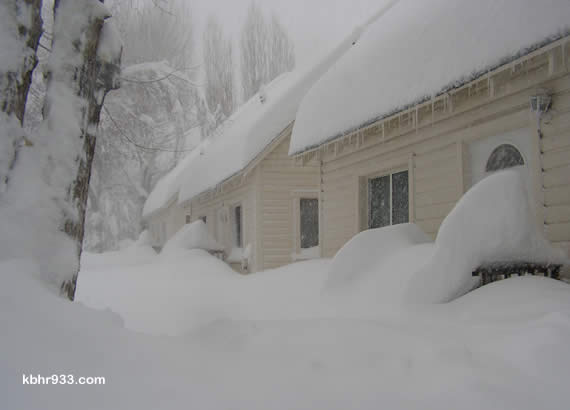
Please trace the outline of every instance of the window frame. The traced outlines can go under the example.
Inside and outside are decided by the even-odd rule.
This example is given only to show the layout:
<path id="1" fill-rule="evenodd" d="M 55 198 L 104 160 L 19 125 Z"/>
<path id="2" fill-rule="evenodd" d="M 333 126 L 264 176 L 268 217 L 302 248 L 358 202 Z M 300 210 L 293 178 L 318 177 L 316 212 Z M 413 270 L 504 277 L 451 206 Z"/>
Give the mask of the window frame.
<path id="1" fill-rule="evenodd" d="M 299 215 L 297 219 L 298 226 L 299 232 L 299 249 L 301 250 L 305 249 L 309 249 L 320 246 L 320 230 L 319 215 L 320 203 L 318 197 L 300 196 L 299 199 Z M 310 201 L 317 201 L 317 227 L 316 225 L 317 233 L 317 244 L 313 246 L 304 248 L 302 245 L 302 214 L 301 203 L 303 200 Z"/>
<path id="2" fill-rule="evenodd" d="M 232 248 L 237 248 L 242 249 L 245 241 L 244 228 L 244 210 L 242 202 L 233 203 L 229 208 L 230 215 L 229 216 L 231 239 L 231 244 Z M 240 211 L 239 223 L 240 222 L 239 236 L 238 238 L 237 226 L 236 224 L 237 220 L 236 216 L 236 212 L 239 207 Z"/>
<path id="3" fill-rule="evenodd" d="M 505 170 L 510 169 L 521 167 L 525 167 L 527 165 L 527 161 L 521 149 L 514 144 L 510 142 L 504 142 L 495 146 L 487 157 L 485 164 L 484 169 L 485 174 L 489 175 L 493 173 Z M 501 147 L 509 147 L 513 149 L 519 156 L 522 163 L 505 167 L 494 169 L 489 169 L 490 162 L 493 157 L 498 151 Z"/>
<path id="4" fill-rule="evenodd" d="M 302 250 L 300 246 L 301 245 L 300 230 L 300 199 L 318 199 L 318 228 L 319 232 L 318 239 L 318 247 L 322 247 L 322 202 L 320 197 L 319 190 L 308 189 L 306 190 L 295 190 L 291 191 L 292 204 L 291 202 L 293 219 L 292 228 L 292 235 L 293 251 L 291 256 L 293 261 L 298 261 Z M 319 250 L 319 258 L 322 253 L 322 249 Z"/>
<path id="5" fill-rule="evenodd" d="M 379 229 L 370 227 L 370 206 L 369 185 L 371 180 L 387 176 L 389 177 L 390 197 L 390 208 L 389 212 L 390 220 L 390 224 L 385 226 L 393 226 L 393 175 L 403 172 L 408 172 L 408 223 L 413 221 L 412 215 L 413 199 L 413 173 L 409 165 L 407 166 L 395 167 L 390 169 L 373 173 L 360 177 L 359 178 L 359 198 L 360 204 L 358 208 L 360 213 L 359 220 L 360 231 L 363 231 L 371 229 Z"/>

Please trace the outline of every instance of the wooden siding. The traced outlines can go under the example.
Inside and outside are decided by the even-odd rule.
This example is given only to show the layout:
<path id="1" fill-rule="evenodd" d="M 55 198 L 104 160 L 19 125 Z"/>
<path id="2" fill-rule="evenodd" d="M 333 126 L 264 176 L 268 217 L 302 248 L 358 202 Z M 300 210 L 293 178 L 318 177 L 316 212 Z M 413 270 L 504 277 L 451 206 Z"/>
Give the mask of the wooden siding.
<path id="1" fill-rule="evenodd" d="M 185 216 L 183 208 L 177 205 L 176 201 L 172 201 L 168 207 L 155 213 L 148 220 L 148 227 L 151 235 L 153 247 L 162 248 L 168 239 L 169 239 L 178 231 L 185 221 Z"/>
<path id="2" fill-rule="evenodd" d="M 242 206 L 242 219 L 243 243 L 244 249 L 249 243 L 255 251 L 256 247 L 255 239 L 255 195 L 256 191 L 255 180 L 255 173 L 244 176 L 239 175 L 233 180 L 228 181 L 216 190 L 205 193 L 197 197 L 192 199 L 189 203 L 185 204 L 186 212 L 190 214 L 192 223 L 204 216 L 208 219 L 206 224 L 209 231 L 217 241 L 223 245 L 228 255 L 233 246 L 231 231 L 231 223 L 229 217 L 226 222 L 222 222 L 218 217 L 218 212 L 222 212 L 223 208 L 227 209 L 228 215 L 232 207 L 239 204 Z M 241 267 L 238 263 L 229 265 L 235 270 L 241 273 L 247 273 L 241 271 Z M 248 271 L 256 271 L 255 258 Z"/>
<path id="3" fill-rule="evenodd" d="M 279 145 L 264 158 L 259 166 L 259 184 L 260 188 L 258 198 L 260 205 L 258 218 L 259 224 L 258 234 L 260 243 L 259 250 L 259 269 L 264 270 L 278 267 L 292 262 L 292 256 L 295 252 L 298 245 L 296 235 L 296 226 L 299 222 L 295 210 L 295 201 L 306 195 L 313 195 L 318 196 L 319 178 L 320 173 L 318 161 L 314 160 L 309 162 L 303 166 L 296 165 L 294 159 L 288 156 L 288 152 L 290 140 L 290 129 L 287 135 Z"/>
<path id="4" fill-rule="evenodd" d="M 535 158 L 530 158 L 529 164 L 536 204 L 537 220 L 543 223 L 547 237 L 559 246 L 567 247 L 570 242 L 570 78 L 567 67 L 558 63 L 553 67 L 552 60 L 536 52 L 532 58 L 513 64 L 491 77 L 477 80 L 441 99 L 365 128 L 320 148 L 322 188 L 323 229 L 321 245 L 323 257 L 331 257 L 360 230 L 362 222 L 361 192 L 362 178 L 379 173 L 403 169 L 410 170 L 410 218 L 434 238 L 443 220 L 471 184 L 471 166 L 467 147 L 472 142 L 526 128 L 533 136 Z M 529 97 L 544 87 L 553 93 L 553 108 L 542 121 L 543 138 L 539 139 L 536 129 L 536 117 L 530 113 Z M 562 54 L 562 47 L 566 47 L 566 56 L 570 51 L 570 43 L 544 53 Z"/>

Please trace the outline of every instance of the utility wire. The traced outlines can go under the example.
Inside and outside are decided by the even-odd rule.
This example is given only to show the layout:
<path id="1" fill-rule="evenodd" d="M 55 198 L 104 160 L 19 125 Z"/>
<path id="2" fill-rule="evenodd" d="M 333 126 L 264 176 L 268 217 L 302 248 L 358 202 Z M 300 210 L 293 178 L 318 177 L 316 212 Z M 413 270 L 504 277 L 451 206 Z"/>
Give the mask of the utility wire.
<path id="1" fill-rule="evenodd" d="M 108 110 L 104 105 L 103 108 L 104 110 L 109 117 L 111 121 L 122 136 L 129 142 L 133 145 L 140 149 L 148 151 L 156 151 L 176 153 L 181 152 L 189 152 L 194 150 L 194 148 L 190 149 L 176 150 L 159 147 L 149 147 L 139 144 L 131 139 L 121 128 L 112 116 Z"/>

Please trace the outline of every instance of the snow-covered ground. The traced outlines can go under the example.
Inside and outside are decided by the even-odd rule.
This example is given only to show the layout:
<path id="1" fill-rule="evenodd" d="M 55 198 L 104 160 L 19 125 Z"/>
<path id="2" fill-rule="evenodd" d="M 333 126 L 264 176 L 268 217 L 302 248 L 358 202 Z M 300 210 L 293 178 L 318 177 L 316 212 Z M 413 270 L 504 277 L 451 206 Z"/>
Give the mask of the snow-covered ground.
<path id="1" fill-rule="evenodd" d="M 528 276 L 503 280 L 456 297 L 458 291 L 472 285 L 471 265 L 485 259 L 516 257 L 518 252 L 537 251 L 536 257 L 556 257 L 534 228 L 524 223 L 528 209 L 520 204 L 524 188 L 515 172 L 506 172 L 487 179 L 462 199 L 443 225 L 434 244 L 412 223 L 365 232 L 354 237 L 332 260 L 312 260 L 246 276 L 235 273 L 226 264 L 201 249 L 184 249 L 204 243 L 190 225 L 170 242 L 168 253 L 157 254 L 146 244 L 145 237 L 120 251 L 101 255 L 84 254 L 75 304 L 58 297 L 38 277 L 39 266 L 27 260 L 0 261 L 0 347 L 0 402 L 2 408 L 85 409 L 330 409 L 568 409 L 567 384 L 570 373 L 570 286 L 562 281 Z M 468 240 L 462 239 L 461 229 L 471 229 L 466 214 L 481 220 L 479 197 L 505 183 L 505 204 L 495 204 L 496 219 L 480 224 Z M 23 376 L 105 377 L 105 385 L 24 385 Z M 510 242 L 496 237 L 499 232 L 508 235 Z"/>
<path id="2" fill-rule="evenodd" d="M 79 286 L 79 303 L 72 304 L 56 297 L 33 278 L 35 266 L 22 262 L 4 263 L 0 268 L 4 279 L 0 292 L 1 347 L 0 372 L 2 408 L 87 409 L 133 409 L 180 408 L 219 409 L 447 409 L 567 409 L 568 395 L 566 386 L 570 370 L 570 287 L 562 282 L 536 277 L 514 278 L 488 285 L 448 304 L 372 312 L 367 318 L 317 317 L 301 319 L 295 305 L 319 300 L 318 283 L 323 280 L 329 261 L 309 261 L 250 277 L 230 275 L 218 261 L 200 252 L 188 252 L 185 269 L 158 261 L 128 268 L 83 270 Z M 184 311 L 176 313 L 174 300 L 182 301 L 185 293 L 188 307 L 204 310 L 210 296 L 210 308 L 229 295 L 239 281 L 249 282 L 253 289 L 249 294 L 260 311 L 247 320 L 225 319 L 223 310 L 175 337 L 142 334 L 123 329 L 119 314 L 127 324 L 148 331 L 164 330 L 158 317 L 163 303 L 162 319 L 179 329 L 186 327 Z M 105 386 L 52 386 L 22 385 L 22 374 L 71 374 L 78 376 L 105 376 Z M 213 279 L 201 284 L 207 273 L 194 271 L 192 265 L 211 264 Z M 81 305 L 106 305 L 120 313 L 96 312 Z M 226 285 L 220 290 L 212 288 L 214 282 Z M 279 316 L 274 309 L 283 306 Z"/>

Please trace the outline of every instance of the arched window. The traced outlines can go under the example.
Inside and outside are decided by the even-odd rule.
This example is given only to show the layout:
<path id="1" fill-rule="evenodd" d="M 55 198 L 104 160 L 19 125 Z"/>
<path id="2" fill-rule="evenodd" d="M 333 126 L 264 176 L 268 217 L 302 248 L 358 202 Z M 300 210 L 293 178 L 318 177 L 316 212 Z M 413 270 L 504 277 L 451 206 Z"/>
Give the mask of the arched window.
<path id="1" fill-rule="evenodd" d="M 524 160 L 521 154 L 517 148 L 512 145 L 508 144 L 503 144 L 494 149 L 487 162 L 486 167 L 486 172 L 492 172 L 500 170 L 514 167 L 524 165 Z"/>

